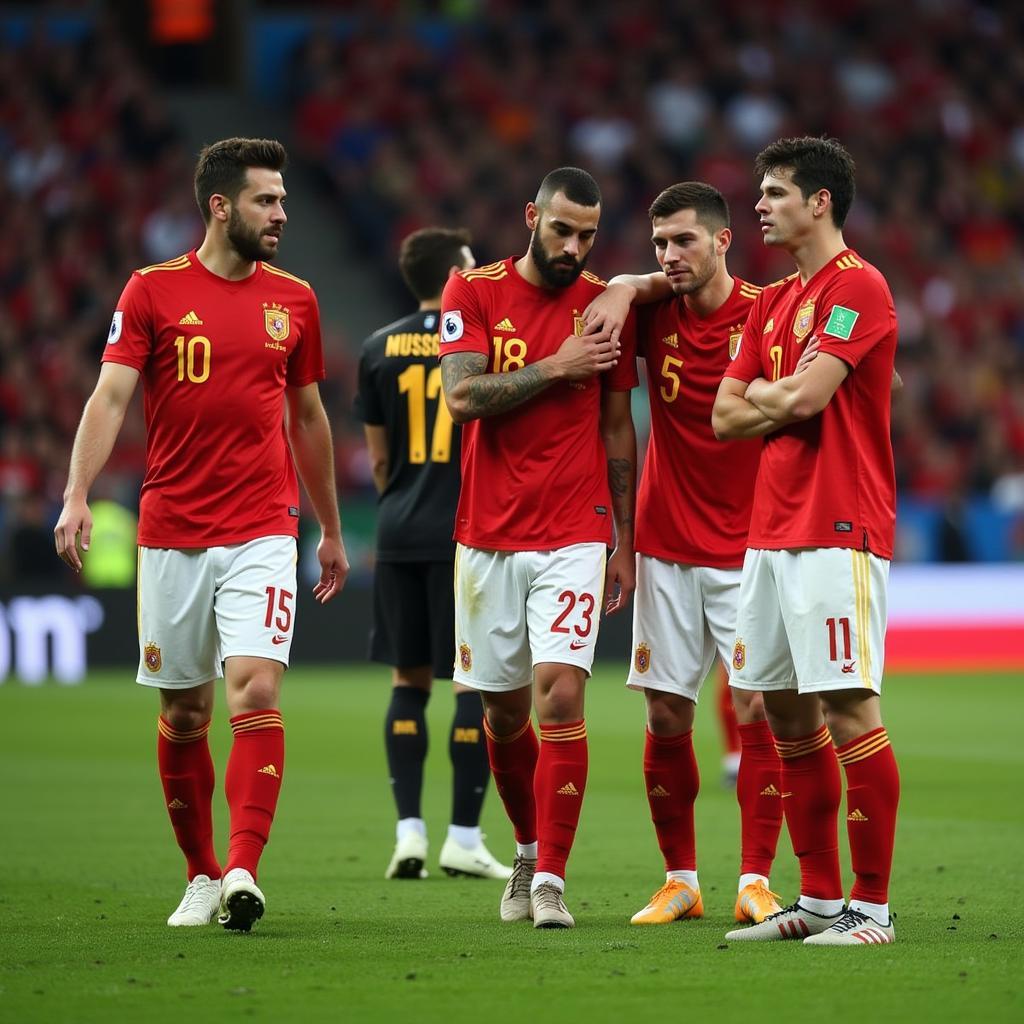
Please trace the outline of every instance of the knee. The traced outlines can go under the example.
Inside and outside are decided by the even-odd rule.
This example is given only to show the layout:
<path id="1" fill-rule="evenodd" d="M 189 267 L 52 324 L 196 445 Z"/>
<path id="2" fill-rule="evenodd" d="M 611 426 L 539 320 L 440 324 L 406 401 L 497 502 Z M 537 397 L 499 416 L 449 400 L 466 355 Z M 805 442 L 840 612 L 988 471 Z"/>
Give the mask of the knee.
<path id="1" fill-rule="evenodd" d="M 732 692 L 734 706 L 738 723 L 742 725 L 751 724 L 766 720 L 766 715 L 763 696 L 760 692 L 743 690 L 733 687 Z"/>
<path id="2" fill-rule="evenodd" d="M 652 696 L 648 690 L 647 711 L 647 726 L 652 735 L 663 737 L 678 736 L 692 729 L 694 706 L 688 699 L 663 693 Z"/>
<path id="3" fill-rule="evenodd" d="M 561 724 L 578 721 L 583 718 L 583 704 L 584 682 L 573 672 L 567 672 L 556 677 L 537 692 L 536 699 L 539 720 L 545 724 Z"/>
<path id="4" fill-rule="evenodd" d="M 484 709 L 484 715 L 488 728 L 496 737 L 508 737 L 519 731 L 529 718 L 530 712 L 528 706 L 525 710 L 494 704 L 487 704 Z"/>
<path id="5" fill-rule="evenodd" d="M 212 700 L 197 695 L 177 694 L 169 695 L 164 693 L 162 701 L 162 717 L 176 732 L 189 732 L 200 728 L 210 720 L 212 713 Z"/>
<path id="6" fill-rule="evenodd" d="M 271 674 L 257 673 L 236 683 L 229 692 L 230 708 L 232 715 L 248 712 L 276 708 L 279 700 L 279 680 Z"/>

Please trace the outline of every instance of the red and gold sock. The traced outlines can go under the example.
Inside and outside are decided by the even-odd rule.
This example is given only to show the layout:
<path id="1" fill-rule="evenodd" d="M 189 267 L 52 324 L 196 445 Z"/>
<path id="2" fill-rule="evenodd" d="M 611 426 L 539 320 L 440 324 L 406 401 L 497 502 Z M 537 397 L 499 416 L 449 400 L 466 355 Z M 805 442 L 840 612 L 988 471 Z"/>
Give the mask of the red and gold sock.
<path id="1" fill-rule="evenodd" d="M 644 750 L 643 769 L 646 791 L 659 846 L 664 858 L 666 870 L 696 870 L 694 815 L 694 804 L 699 791 L 699 771 L 694 752 L 692 730 L 680 735 L 669 737 L 656 736 L 647 729 Z"/>
<path id="2" fill-rule="evenodd" d="M 502 800 L 518 843 L 529 844 L 537 841 L 537 814 L 534 793 L 534 778 L 539 752 L 539 745 L 531 720 L 527 721 L 517 733 L 500 738 L 492 732 L 485 716 L 484 729 L 491 772 L 497 792 Z"/>
<path id="3" fill-rule="evenodd" d="M 260 857 L 267 842 L 279 795 L 284 769 L 284 732 L 280 710 L 268 709 L 237 715 L 230 720 L 234 739 L 226 770 L 225 788 L 230 814 L 230 838 L 226 871 L 237 867 L 247 869 L 255 878 Z"/>
<path id="4" fill-rule="evenodd" d="M 738 726 L 742 750 L 736 789 L 741 816 L 741 874 L 757 874 L 769 878 L 776 851 L 783 818 L 781 763 L 770 729 L 766 720 Z"/>
<path id="5" fill-rule="evenodd" d="M 900 787 L 898 768 L 885 727 L 879 727 L 838 748 L 835 753 L 845 772 L 847 783 L 847 826 L 855 881 L 850 899 L 879 904 L 888 903 L 888 886 L 892 862 Z"/>
<path id="6" fill-rule="evenodd" d="M 585 722 L 581 720 L 573 723 L 540 726 L 541 740 L 534 781 L 534 791 L 537 809 L 538 851 L 537 872 L 546 872 L 564 878 L 567 861 L 574 841 L 585 791 L 588 771 L 588 751 Z"/>
<path id="7" fill-rule="evenodd" d="M 212 804 L 215 776 L 207 739 L 210 721 L 190 731 L 175 730 L 161 715 L 158 719 L 158 738 L 157 745 L 158 767 L 168 811 L 177 842 L 186 859 L 188 880 L 202 873 L 213 879 L 221 878 L 221 871 L 213 845 Z"/>
<path id="8" fill-rule="evenodd" d="M 815 733 L 792 741 L 776 740 L 776 747 L 782 762 L 781 775 L 784 814 L 795 852 L 800 864 L 801 880 L 800 894 L 825 900 L 842 899 L 843 893 L 838 852 L 838 813 L 841 797 L 841 782 L 835 754 L 827 728 L 823 725 Z"/>
<path id="9" fill-rule="evenodd" d="M 724 748 L 727 754 L 741 754 L 742 743 L 728 675 L 722 663 L 718 661 L 717 678 L 717 706 L 718 718 L 722 734 Z"/>

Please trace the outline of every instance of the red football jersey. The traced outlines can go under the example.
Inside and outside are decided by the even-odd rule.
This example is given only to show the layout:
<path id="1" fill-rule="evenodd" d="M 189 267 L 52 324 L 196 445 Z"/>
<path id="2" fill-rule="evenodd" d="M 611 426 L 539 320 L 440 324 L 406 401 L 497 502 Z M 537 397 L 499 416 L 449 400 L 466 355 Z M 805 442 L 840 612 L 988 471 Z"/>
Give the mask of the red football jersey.
<path id="1" fill-rule="evenodd" d="M 611 542 L 612 513 L 606 454 L 599 430 L 602 389 L 627 391 L 638 384 L 632 319 L 622 333 L 622 356 L 614 368 L 597 378 L 579 382 L 558 382 L 511 411 L 471 421 L 463 427 L 461 489 L 453 537 L 466 545 L 489 550 L 545 550 L 582 542 Z M 489 372 L 509 372 L 554 354 L 568 335 L 583 332 L 582 311 L 606 284 L 586 271 L 568 288 L 548 289 L 528 284 L 514 268 L 514 257 L 450 277 L 443 295 L 440 356 L 471 351 L 487 355 Z"/>
<path id="2" fill-rule="evenodd" d="M 764 289 L 749 314 L 739 351 L 725 376 L 748 382 L 760 376 L 772 381 L 793 373 L 805 341 L 816 334 L 823 352 L 843 360 L 851 369 L 822 413 L 774 432 L 765 437 L 756 485 L 748 547 L 768 549 L 843 547 L 867 550 L 888 560 L 892 557 L 895 522 L 895 482 L 890 430 L 891 384 L 897 336 L 895 309 L 889 288 L 878 270 L 848 249 L 830 261 L 803 286 L 797 274 Z"/>
<path id="3" fill-rule="evenodd" d="M 305 386 L 325 377 L 316 297 L 307 282 L 259 261 L 252 276 L 231 282 L 206 270 L 193 251 L 174 260 L 134 272 L 118 302 L 102 361 L 134 366 L 143 376 L 148 461 L 140 498 L 139 545 L 154 547 L 197 548 L 237 543 L 267 535 L 298 535 L 298 482 L 283 427 L 285 386 Z"/>
<path id="4" fill-rule="evenodd" d="M 657 303 L 637 307 L 637 352 L 647 360 L 651 432 L 637 499 L 636 550 L 668 561 L 720 568 L 742 567 L 761 445 L 760 439 L 719 442 L 711 429 L 711 411 L 723 374 L 736 350 L 749 310 L 760 289 L 737 278 L 727 301 L 707 319 L 699 317 L 675 295 Z"/>

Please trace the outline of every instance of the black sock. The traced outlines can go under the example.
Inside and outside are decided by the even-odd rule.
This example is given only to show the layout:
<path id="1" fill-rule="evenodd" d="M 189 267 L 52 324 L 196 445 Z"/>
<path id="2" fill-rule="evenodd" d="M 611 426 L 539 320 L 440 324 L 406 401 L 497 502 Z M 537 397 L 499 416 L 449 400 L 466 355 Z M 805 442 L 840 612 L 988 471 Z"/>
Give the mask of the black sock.
<path id="1" fill-rule="evenodd" d="M 455 711 L 449 745 L 449 752 L 453 770 L 453 797 L 451 823 L 459 826 L 478 827 L 483 802 L 490 773 L 483 729 L 483 713 L 481 697 L 478 692 L 460 692 L 455 695 Z"/>
<path id="2" fill-rule="evenodd" d="M 385 722 L 385 746 L 391 783 L 399 819 L 421 817 L 421 800 L 423 769 L 428 747 L 427 724 L 425 710 L 430 695 L 428 691 L 410 686 L 393 687 Z"/>

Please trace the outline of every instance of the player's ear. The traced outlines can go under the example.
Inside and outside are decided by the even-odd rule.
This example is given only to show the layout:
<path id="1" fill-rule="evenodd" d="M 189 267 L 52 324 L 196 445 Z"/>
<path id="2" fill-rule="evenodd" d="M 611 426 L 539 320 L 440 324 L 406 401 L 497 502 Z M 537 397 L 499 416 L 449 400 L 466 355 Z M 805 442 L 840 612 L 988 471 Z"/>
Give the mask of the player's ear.
<path id="1" fill-rule="evenodd" d="M 730 247 L 732 238 L 731 229 L 727 227 L 719 230 L 715 235 L 715 250 L 718 255 L 724 255 Z"/>
<path id="2" fill-rule="evenodd" d="M 209 200 L 209 207 L 211 215 L 211 219 L 223 222 L 229 220 L 231 207 L 229 198 L 220 193 L 214 193 Z"/>
<path id="3" fill-rule="evenodd" d="M 823 216 L 828 211 L 831 201 L 831 193 L 826 189 L 820 189 L 815 194 L 812 200 L 812 211 L 815 216 Z"/>
<path id="4" fill-rule="evenodd" d="M 534 202 L 531 201 L 526 204 L 525 213 L 525 219 L 526 225 L 532 233 L 536 228 L 540 217 L 540 211 Z"/>

